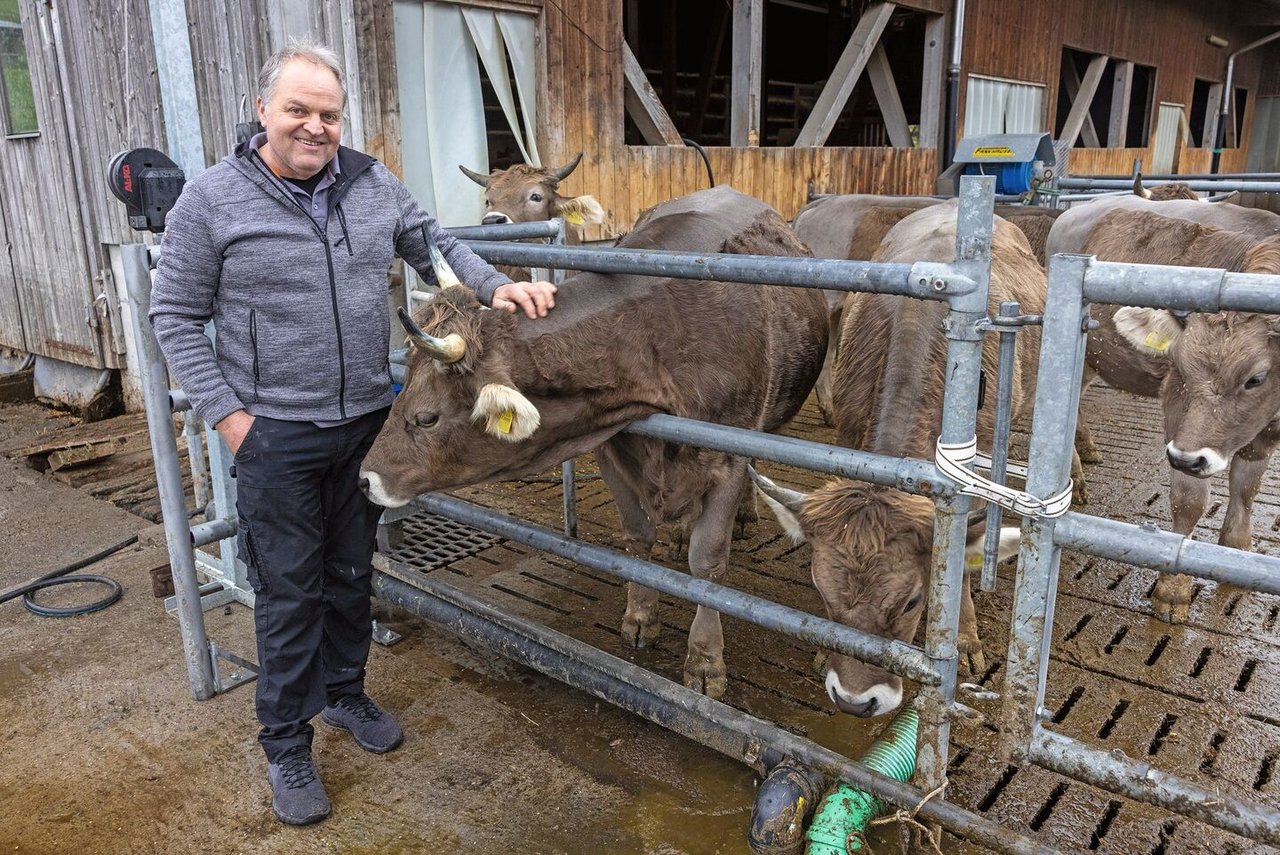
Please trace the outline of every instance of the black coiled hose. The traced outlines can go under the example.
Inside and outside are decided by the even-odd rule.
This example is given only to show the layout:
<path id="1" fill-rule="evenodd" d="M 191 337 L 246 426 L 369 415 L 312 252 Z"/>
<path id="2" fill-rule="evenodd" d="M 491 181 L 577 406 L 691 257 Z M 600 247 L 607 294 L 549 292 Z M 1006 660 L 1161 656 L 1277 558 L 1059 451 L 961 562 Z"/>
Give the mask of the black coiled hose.
<path id="1" fill-rule="evenodd" d="M 119 600 L 122 595 L 122 587 L 117 581 L 104 576 L 93 574 L 67 575 L 77 570 L 95 563 L 138 541 L 138 535 L 132 536 L 100 552 L 46 574 L 31 582 L 0 595 L 0 604 L 21 597 L 24 605 L 30 612 L 43 617 L 69 617 L 88 614 L 104 609 Z M 73 583 L 89 583 L 105 585 L 111 590 L 100 599 L 84 605 L 63 607 L 48 606 L 38 603 L 33 596 L 36 591 L 56 585 Z"/>

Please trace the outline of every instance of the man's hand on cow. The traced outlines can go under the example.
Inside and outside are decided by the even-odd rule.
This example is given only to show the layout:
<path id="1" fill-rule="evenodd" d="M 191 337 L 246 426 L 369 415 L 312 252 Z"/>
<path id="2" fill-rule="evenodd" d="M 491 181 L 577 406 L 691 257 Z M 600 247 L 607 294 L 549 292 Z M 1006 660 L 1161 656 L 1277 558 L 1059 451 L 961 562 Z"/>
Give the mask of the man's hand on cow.
<path id="1" fill-rule="evenodd" d="M 504 284 L 495 291 L 492 301 L 492 308 L 514 312 L 521 308 L 530 319 L 544 317 L 555 304 L 554 295 L 558 289 L 551 282 L 518 282 Z"/>
<path id="2" fill-rule="evenodd" d="M 216 424 L 215 428 L 234 456 L 238 451 L 255 418 L 244 410 L 239 410 L 227 416 Z"/>

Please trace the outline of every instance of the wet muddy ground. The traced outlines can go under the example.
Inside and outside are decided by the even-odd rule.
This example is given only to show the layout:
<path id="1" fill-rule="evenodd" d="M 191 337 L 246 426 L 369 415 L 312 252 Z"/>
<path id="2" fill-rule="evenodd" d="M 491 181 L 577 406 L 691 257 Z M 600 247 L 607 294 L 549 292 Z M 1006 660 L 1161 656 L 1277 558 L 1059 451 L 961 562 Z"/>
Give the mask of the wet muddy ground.
<path id="1" fill-rule="evenodd" d="M 756 779 L 746 767 L 397 613 L 388 616 L 406 640 L 371 657 L 370 690 L 401 717 L 409 734 L 403 748 L 383 758 L 367 754 L 320 724 L 315 747 L 335 806 L 332 818 L 310 829 L 283 828 L 272 817 L 248 686 L 199 704 L 190 699 L 176 624 L 150 595 L 148 574 L 163 547 L 129 548 L 96 568 L 125 583 L 125 600 L 98 615 L 63 621 L 35 618 L 11 602 L 0 610 L 0 852 L 290 852 L 643 853 L 655 855 L 743 853 Z M 1151 572 L 1065 554 L 1047 701 L 1057 730 L 1221 790 L 1280 808 L 1280 599 L 1202 585 L 1187 627 L 1172 627 L 1149 619 Z M 418 519 L 395 557 L 678 681 L 692 607 L 663 597 L 663 636 L 651 650 L 628 651 L 617 634 L 625 597 L 621 581 L 562 559 Z M 949 798 L 1062 847 L 1110 853 L 1240 853 L 1272 850 L 1038 769 L 1006 767 L 996 756 L 991 726 L 956 727 Z M 10 460 L 0 462 L 0 590 L 100 548 L 149 524 Z M 855 757 L 882 726 L 833 713 L 813 665 L 814 649 L 737 620 L 724 619 L 731 704 Z M 1090 391 L 1083 406 L 1106 462 L 1088 467 L 1092 513 L 1169 526 L 1156 404 L 1104 389 Z M 745 540 L 735 541 L 729 584 L 816 613 L 822 609 L 808 579 L 808 549 L 788 542 L 772 519 L 763 518 Z M 462 491 L 465 498 L 559 528 L 561 488 L 554 473 L 526 482 Z M 974 681 L 1000 689 L 1013 568 L 1005 566 L 997 591 L 976 597 L 989 668 Z M 616 515 L 588 460 L 579 467 L 579 535 L 595 543 L 619 544 Z M 1280 551 L 1280 473 L 1273 467 L 1255 508 L 1255 549 Z M 210 636 L 236 653 L 253 655 L 250 613 L 237 606 L 208 613 Z M 35 408 L 0 407 L 0 443 L 37 430 L 44 415 Z M 1223 478 L 1197 538 L 1215 540 L 1223 512 Z M 830 436 L 809 406 L 789 432 L 823 441 Z M 817 485 L 819 476 L 765 464 L 763 471 L 803 487 Z M 951 839 L 947 852 L 979 851 Z"/>

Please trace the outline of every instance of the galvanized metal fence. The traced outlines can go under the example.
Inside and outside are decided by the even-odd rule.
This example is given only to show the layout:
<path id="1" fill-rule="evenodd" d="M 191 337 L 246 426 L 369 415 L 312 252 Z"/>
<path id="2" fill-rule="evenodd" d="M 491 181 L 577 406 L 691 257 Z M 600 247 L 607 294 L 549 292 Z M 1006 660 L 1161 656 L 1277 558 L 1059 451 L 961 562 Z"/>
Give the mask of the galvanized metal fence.
<path id="1" fill-rule="evenodd" d="M 423 495 L 412 505 L 882 667 L 919 684 L 920 724 L 916 786 L 900 784 L 820 746 L 558 633 L 507 614 L 378 555 L 375 593 L 453 632 L 483 640 L 517 659 L 762 770 L 777 756 L 789 756 L 845 779 L 975 842 L 1003 852 L 1048 852 L 1056 850 L 928 793 L 946 783 L 952 719 L 972 712 L 957 700 L 958 633 L 969 498 L 931 462 L 880 455 L 668 416 L 654 416 L 629 425 L 628 432 L 882 484 L 933 498 L 937 509 L 924 647 L 883 638 L 588 543 L 443 495 Z M 1043 707 L 1059 556 L 1062 547 L 1280 594 L 1280 560 L 1082 514 L 1061 516 L 1025 518 L 1001 709 L 1002 745 L 1006 754 L 1259 840 L 1280 843 L 1280 812 L 1213 793 L 1137 762 L 1081 744 L 1045 728 Z M 899 264 L 475 242 L 471 248 L 496 263 L 898 294 L 948 303 L 946 384 L 940 443 L 963 446 L 975 436 L 983 335 L 1000 323 L 987 318 L 994 179 L 973 177 L 962 180 L 955 263 Z M 1179 268 L 1185 287 L 1167 285 L 1168 268 L 1101 263 L 1080 256 L 1053 260 L 1045 315 L 1040 369 L 1027 486 L 1031 498 L 1050 499 L 1069 485 L 1069 472 L 1090 300 L 1211 311 L 1226 308 L 1280 312 L 1279 278 Z M 196 535 L 187 523 L 170 413 L 182 406 L 181 394 L 170 392 L 159 351 L 145 321 L 136 330 L 161 500 L 178 595 L 176 601 L 193 695 L 200 700 L 226 688 L 217 673 L 218 658 L 248 664 L 218 648 L 205 634 L 196 564 L 191 555 L 195 540 L 234 533 L 234 499 L 218 492 L 228 463 L 215 434 L 208 446 L 218 521 Z M 125 256 L 133 318 L 145 318 L 149 292 L 147 250 L 128 247 Z M 226 569 L 201 565 L 201 573 L 220 589 L 240 583 L 233 555 Z M 519 237 L 547 236 L 550 226 L 523 223 Z M 513 233 L 488 230 L 477 237 L 510 237 Z"/>

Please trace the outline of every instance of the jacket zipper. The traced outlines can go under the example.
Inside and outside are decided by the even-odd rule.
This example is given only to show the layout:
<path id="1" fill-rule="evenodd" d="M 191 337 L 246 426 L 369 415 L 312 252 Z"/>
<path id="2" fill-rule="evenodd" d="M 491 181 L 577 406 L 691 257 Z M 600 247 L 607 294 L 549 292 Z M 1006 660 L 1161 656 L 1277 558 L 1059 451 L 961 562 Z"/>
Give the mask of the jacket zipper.
<path id="1" fill-rule="evenodd" d="M 281 188 L 289 199 L 306 217 L 324 245 L 330 286 L 331 304 L 336 331 L 339 366 L 339 396 L 340 418 L 346 419 L 345 394 L 346 381 L 343 337 L 338 302 L 336 283 L 331 244 L 327 236 L 310 216 L 309 212 L 297 200 L 287 188 Z M 351 181 L 343 182 L 341 196 L 330 196 L 330 207 L 334 209 L 340 201 Z M 270 170 L 263 170 L 263 165 L 259 163 L 257 153 L 251 153 L 250 159 L 263 175 L 271 176 Z M 257 370 L 257 350 L 255 341 L 255 375 Z M 348 250 L 351 254 L 350 242 L 348 237 Z"/>
<path id="2" fill-rule="evenodd" d="M 256 322 L 256 309 L 251 309 L 249 316 L 249 329 L 253 354 L 253 371 L 255 384 L 260 383 L 260 369 Z"/>

